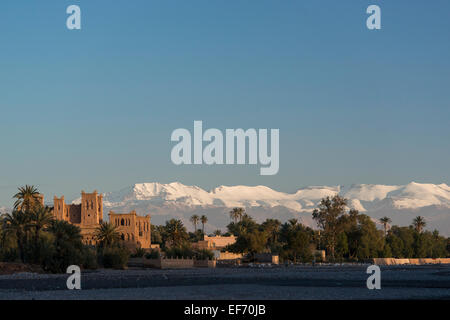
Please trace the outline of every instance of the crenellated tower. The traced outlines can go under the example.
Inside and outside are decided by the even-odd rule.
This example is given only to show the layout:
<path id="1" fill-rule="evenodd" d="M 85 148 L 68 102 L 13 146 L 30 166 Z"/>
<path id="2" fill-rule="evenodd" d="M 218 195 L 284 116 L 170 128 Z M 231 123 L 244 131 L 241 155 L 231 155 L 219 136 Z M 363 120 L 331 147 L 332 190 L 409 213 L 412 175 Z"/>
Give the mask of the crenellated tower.
<path id="1" fill-rule="evenodd" d="M 99 194 L 96 190 L 92 193 L 86 193 L 82 190 L 81 205 L 81 225 L 98 225 L 103 219 L 103 195 Z"/>
<path id="2" fill-rule="evenodd" d="M 55 219 L 60 220 L 69 221 L 69 218 L 65 203 L 64 196 L 62 196 L 59 198 L 55 196 L 54 197 L 54 207 L 53 212 Z"/>

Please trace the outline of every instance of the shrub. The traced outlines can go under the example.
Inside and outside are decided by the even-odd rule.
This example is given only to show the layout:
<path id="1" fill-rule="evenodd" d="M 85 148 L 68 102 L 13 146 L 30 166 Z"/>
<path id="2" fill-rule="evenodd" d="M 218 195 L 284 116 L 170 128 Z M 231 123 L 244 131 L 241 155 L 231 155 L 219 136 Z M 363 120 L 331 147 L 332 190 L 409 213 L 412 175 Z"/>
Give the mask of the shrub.
<path id="1" fill-rule="evenodd" d="M 58 242 L 43 242 L 40 248 L 40 263 L 42 267 L 46 272 L 55 273 L 65 273 L 68 266 L 75 265 L 82 266 L 83 259 L 82 248 L 82 244 L 77 242 L 73 243 L 69 241 L 62 241 Z"/>
<path id="2" fill-rule="evenodd" d="M 171 248 L 166 248 L 165 253 L 166 257 L 171 258 L 191 258 L 194 256 L 195 252 L 191 249 L 188 247 L 175 247 Z"/>
<path id="3" fill-rule="evenodd" d="M 98 259 L 96 251 L 94 249 L 86 247 L 83 251 L 83 268 L 88 269 L 97 269 L 98 265 Z"/>
<path id="4" fill-rule="evenodd" d="M 160 256 L 160 252 L 157 250 L 152 249 L 152 250 L 145 255 L 145 258 L 150 259 L 158 259 Z"/>
<path id="5" fill-rule="evenodd" d="M 196 251 L 194 254 L 195 259 L 200 260 L 213 260 L 214 258 L 214 253 L 210 250 L 204 249 L 203 249 Z"/>
<path id="6" fill-rule="evenodd" d="M 127 265 L 130 255 L 129 251 L 125 248 L 117 247 L 113 247 L 111 248 L 104 248 L 102 252 L 101 260 L 103 267 L 108 268 L 120 269 L 124 269 L 128 266 Z"/>
<path id="7" fill-rule="evenodd" d="M 17 250 L 18 249 L 12 248 L 11 249 L 5 250 L 0 253 L 0 261 L 5 262 L 15 262 L 19 257 Z"/>
<path id="8" fill-rule="evenodd" d="M 145 249 L 138 247 L 137 249 L 136 247 L 135 253 L 130 257 L 136 258 L 140 258 L 144 256 L 146 252 Z"/>

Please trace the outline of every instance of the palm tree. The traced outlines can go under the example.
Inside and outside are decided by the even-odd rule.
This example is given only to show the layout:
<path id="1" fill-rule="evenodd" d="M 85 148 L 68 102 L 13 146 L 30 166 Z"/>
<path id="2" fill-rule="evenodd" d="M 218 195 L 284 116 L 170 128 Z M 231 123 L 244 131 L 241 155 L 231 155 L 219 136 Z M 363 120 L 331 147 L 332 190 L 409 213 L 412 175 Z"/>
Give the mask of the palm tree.
<path id="1" fill-rule="evenodd" d="M 66 221 L 60 220 L 56 220 L 54 219 L 46 229 L 46 231 L 51 233 L 54 237 L 54 243 L 56 248 L 65 248 L 69 246 L 80 249 L 82 248 L 82 240 L 81 229 L 77 226 L 70 223 Z"/>
<path id="2" fill-rule="evenodd" d="M 30 219 L 30 215 L 21 212 L 16 210 L 15 209 L 12 213 L 8 213 L 4 215 L 3 220 L 4 231 L 8 234 L 13 234 L 16 238 L 18 248 L 21 261 L 24 262 L 25 259 L 24 254 L 25 238 L 29 228 Z"/>
<path id="3" fill-rule="evenodd" d="M 40 231 L 44 229 L 50 225 L 54 218 L 53 219 L 52 209 L 47 206 L 43 207 L 41 206 L 33 211 L 30 216 L 30 225 L 34 230 L 34 236 L 35 254 L 39 257 L 38 249 L 38 245 L 39 241 Z"/>
<path id="4" fill-rule="evenodd" d="M 167 237 L 168 241 L 164 241 L 167 243 L 169 241 L 171 246 L 178 247 L 180 246 L 187 240 L 188 236 L 185 228 L 181 220 L 175 219 L 171 219 L 170 221 L 166 221 L 166 224 L 164 228 L 164 232 Z"/>
<path id="5" fill-rule="evenodd" d="M 417 232 L 421 233 L 423 229 L 426 225 L 426 222 L 424 217 L 418 216 L 413 220 L 413 225 Z"/>
<path id="6" fill-rule="evenodd" d="M 292 227 L 295 227 L 298 223 L 298 219 L 292 218 L 294 219 L 291 219 L 288 221 Z"/>
<path id="7" fill-rule="evenodd" d="M 222 234 L 221 230 L 217 229 L 218 230 L 215 230 L 213 234 L 216 236 L 221 236 Z"/>
<path id="8" fill-rule="evenodd" d="M 195 214 L 191 216 L 190 220 L 193 224 L 194 226 L 194 233 L 196 233 L 197 229 L 197 225 L 200 219 L 198 215 Z"/>
<path id="9" fill-rule="evenodd" d="M 263 229 L 270 235 L 269 239 L 271 243 L 276 243 L 278 237 L 277 237 L 281 224 L 282 223 L 278 220 L 276 219 L 267 219 L 262 225 Z"/>
<path id="10" fill-rule="evenodd" d="M 205 225 L 208 221 L 208 218 L 204 215 L 202 215 L 200 219 L 200 220 L 202 224 L 202 232 L 204 235 L 204 229 Z"/>
<path id="11" fill-rule="evenodd" d="M 385 237 L 387 234 L 387 226 L 391 221 L 392 220 L 388 217 L 386 216 L 382 218 L 379 221 L 383 224 L 385 233 Z"/>
<path id="12" fill-rule="evenodd" d="M 245 214 L 245 210 L 242 208 L 233 208 L 230 212 L 230 216 L 234 221 L 236 224 L 238 220 L 242 219 L 243 215 Z"/>
<path id="13" fill-rule="evenodd" d="M 110 223 L 106 222 L 102 222 L 100 225 L 95 231 L 94 237 L 99 243 L 101 247 L 107 247 L 111 246 L 116 243 L 120 240 L 120 235 L 118 231 L 116 226 Z"/>
<path id="14" fill-rule="evenodd" d="M 13 198 L 17 199 L 14 204 L 14 209 L 18 211 L 26 212 L 30 212 L 37 207 L 40 206 L 40 202 L 41 196 L 36 187 L 27 185 L 18 188 L 19 192 L 14 195 Z"/>

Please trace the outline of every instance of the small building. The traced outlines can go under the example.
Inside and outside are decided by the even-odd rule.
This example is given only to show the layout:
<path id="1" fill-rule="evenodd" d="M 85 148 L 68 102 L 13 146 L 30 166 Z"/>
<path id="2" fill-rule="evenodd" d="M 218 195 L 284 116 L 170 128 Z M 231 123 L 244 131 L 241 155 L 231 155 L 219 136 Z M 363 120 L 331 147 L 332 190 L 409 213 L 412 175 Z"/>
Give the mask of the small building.
<path id="1" fill-rule="evenodd" d="M 264 263 L 279 264 L 279 256 L 274 254 L 268 253 L 256 253 L 254 256 L 255 262 Z"/>
<path id="2" fill-rule="evenodd" d="M 204 236 L 203 240 L 197 242 L 192 244 L 193 247 L 197 249 L 219 250 L 223 249 L 224 248 L 228 245 L 234 244 L 236 241 L 236 237 L 234 236 L 210 236 L 204 235 Z"/>

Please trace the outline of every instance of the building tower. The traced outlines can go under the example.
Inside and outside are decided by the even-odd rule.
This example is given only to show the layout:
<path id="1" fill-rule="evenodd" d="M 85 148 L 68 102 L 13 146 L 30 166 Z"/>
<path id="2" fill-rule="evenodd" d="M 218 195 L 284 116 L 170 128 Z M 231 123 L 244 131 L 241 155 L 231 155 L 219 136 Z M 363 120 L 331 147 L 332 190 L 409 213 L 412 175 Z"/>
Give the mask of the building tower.
<path id="1" fill-rule="evenodd" d="M 60 220 L 69 221 L 69 217 L 67 212 L 67 214 L 65 214 L 67 210 L 66 211 L 65 205 L 64 196 L 61 196 L 61 198 L 54 196 L 54 207 L 53 212 L 55 219 Z"/>
<path id="2" fill-rule="evenodd" d="M 103 219 L 103 198 L 102 194 L 98 194 L 96 190 L 92 193 L 86 193 L 82 190 L 81 205 L 81 225 L 98 225 Z"/>

